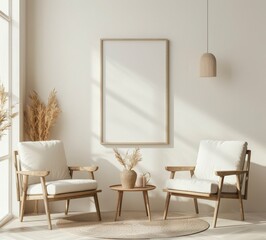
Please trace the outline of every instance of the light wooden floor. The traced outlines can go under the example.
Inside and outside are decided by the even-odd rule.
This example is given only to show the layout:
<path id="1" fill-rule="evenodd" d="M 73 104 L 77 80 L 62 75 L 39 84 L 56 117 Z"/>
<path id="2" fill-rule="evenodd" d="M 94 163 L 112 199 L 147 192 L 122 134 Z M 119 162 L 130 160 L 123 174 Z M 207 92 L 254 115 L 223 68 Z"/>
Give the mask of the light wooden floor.
<path id="1" fill-rule="evenodd" d="M 177 239 L 184 240 L 188 239 L 207 240 L 225 239 L 232 240 L 261 240 L 266 239 L 266 213 L 246 213 L 246 221 L 243 222 L 239 220 L 240 216 L 238 212 L 231 214 L 220 214 L 218 220 L 217 229 L 209 229 L 205 232 L 189 236 L 178 238 L 166 238 L 169 239 Z M 71 234 L 63 229 L 59 229 L 55 224 L 56 220 L 64 217 L 64 213 L 52 214 L 52 218 L 53 230 L 48 230 L 45 215 L 39 215 L 25 216 L 23 224 L 16 217 L 0 229 L 0 239 L 3 240 L 46 240 L 80 240 L 91 239 L 88 237 L 78 237 Z M 212 216 L 199 215 L 199 217 L 211 223 L 212 221 Z M 139 214 L 134 212 L 126 212 L 127 215 L 134 218 L 134 215 Z M 177 213 L 170 213 L 168 217 L 173 217 Z M 70 212 L 70 215 L 79 214 L 76 212 Z M 161 213 L 151 213 L 154 214 L 163 214 Z"/>

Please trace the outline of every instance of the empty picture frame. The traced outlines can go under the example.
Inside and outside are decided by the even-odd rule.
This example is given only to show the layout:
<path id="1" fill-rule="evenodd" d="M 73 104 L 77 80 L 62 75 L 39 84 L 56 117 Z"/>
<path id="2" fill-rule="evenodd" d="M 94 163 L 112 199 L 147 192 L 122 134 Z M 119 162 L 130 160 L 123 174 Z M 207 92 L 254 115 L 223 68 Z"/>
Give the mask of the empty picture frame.
<path id="1" fill-rule="evenodd" d="M 101 39 L 101 144 L 106 145 L 154 145 L 169 144 L 169 40 L 165 39 Z"/>

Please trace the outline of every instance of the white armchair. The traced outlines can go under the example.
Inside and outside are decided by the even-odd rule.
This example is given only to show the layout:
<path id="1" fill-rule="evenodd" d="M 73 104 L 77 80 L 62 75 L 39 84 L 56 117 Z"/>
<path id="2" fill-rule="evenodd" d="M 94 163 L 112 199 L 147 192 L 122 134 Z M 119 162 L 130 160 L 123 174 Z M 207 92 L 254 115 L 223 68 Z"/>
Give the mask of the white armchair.
<path id="1" fill-rule="evenodd" d="M 101 217 L 97 194 L 97 193 L 102 191 L 97 188 L 97 182 L 94 178 L 94 173 L 98 168 L 97 166 L 81 167 L 71 167 L 67 166 L 63 144 L 61 141 L 53 140 L 53 141 L 19 142 L 18 151 L 15 151 L 15 162 L 17 190 L 17 199 L 20 204 L 20 221 L 23 221 L 25 206 L 25 202 L 28 200 L 32 201 L 35 200 L 35 206 L 38 210 L 38 200 L 43 200 L 47 217 L 49 229 L 52 229 L 49 207 L 47 202 L 61 200 L 66 200 L 66 205 L 65 214 L 68 214 L 70 199 L 89 197 L 94 197 L 97 215 L 100 221 Z M 73 173 L 75 171 L 86 171 L 91 175 L 91 179 L 72 179 Z"/>
<path id="2" fill-rule="evenodd" d="M 197 166 L 170 166 L 166 167 L 166 170 L 171 172 L 170 178 L 167 182 L 164 191 L 167 192 L 164 215 L 164 219 L 167 219 L 168 210 L 171 196 L 189 197 L 194 199 L 194 202 L 196 213 L 199 212 L 198 207 L 197 198 L 212 200 L 216 200 L 216 205 L 214 213 L 213 227 L 216 227 L 218 213 L 221 198 L 227 198 L 238 199 L 240 204 L 241 218 L 244 221 L 244 212 L 242 199 L 247 199 L 247 194 L 248 186 L 251 151 L 247 149 L 247 143 L 239 141 L 221 141 L 203 140 L 200 144 L 196 165 Z M 192 178 L 174 178 L 177 171 L 189 171 Z"/>

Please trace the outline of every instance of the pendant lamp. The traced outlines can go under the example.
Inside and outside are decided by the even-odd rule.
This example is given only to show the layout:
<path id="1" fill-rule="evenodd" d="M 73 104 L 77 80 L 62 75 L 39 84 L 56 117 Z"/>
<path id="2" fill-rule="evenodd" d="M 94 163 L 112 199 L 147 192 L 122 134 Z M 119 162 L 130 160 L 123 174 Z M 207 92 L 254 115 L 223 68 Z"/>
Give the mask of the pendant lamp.
<path id="1" fill-rule="evenodd" d="M 216 60 L 215 56 L 211 53 L 209 53 L 208 48 L 208 10 L 209 6 L 208 5 L 208 0 L 206 0 L 207 2 L 207 52 L 202 55 L 200 61 L 200 77 L 216 77 L 216 68 L 217 68 L 216 64 Z"/>

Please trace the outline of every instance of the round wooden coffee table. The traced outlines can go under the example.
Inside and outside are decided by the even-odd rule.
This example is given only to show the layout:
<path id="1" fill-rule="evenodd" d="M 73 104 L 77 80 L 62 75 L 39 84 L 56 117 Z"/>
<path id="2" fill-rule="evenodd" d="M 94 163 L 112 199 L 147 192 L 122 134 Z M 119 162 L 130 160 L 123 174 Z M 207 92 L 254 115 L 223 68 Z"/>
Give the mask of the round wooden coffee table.
<path id="1" fill-rule="evenodd" d="M 121 210 L 122 206 L 123 194 L 125 192 L 142 192 L 143 194 L 144 202 L 145 206 L 146 214 L 147 215 L 149 220 L 151 221 L 151 217 L 150 206 L 149 202 L 148 191 L 154 190 L 156 187 L 153 185 L 146 185 L 146 187 L 137 187 L 130 189 L 128 189 L 122 188 L 121 184 L 117 185 L 111 185 L 110 188 L 111 189 L 118 192 L 117 211 L 116 209 L 115 222 L 117 219 L 119 214 L 120 217 L 121 215 Z"/>

